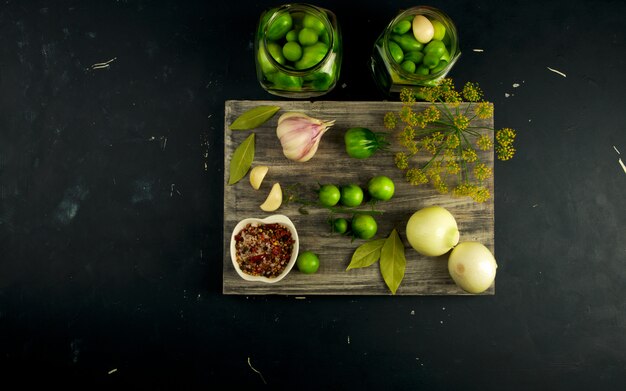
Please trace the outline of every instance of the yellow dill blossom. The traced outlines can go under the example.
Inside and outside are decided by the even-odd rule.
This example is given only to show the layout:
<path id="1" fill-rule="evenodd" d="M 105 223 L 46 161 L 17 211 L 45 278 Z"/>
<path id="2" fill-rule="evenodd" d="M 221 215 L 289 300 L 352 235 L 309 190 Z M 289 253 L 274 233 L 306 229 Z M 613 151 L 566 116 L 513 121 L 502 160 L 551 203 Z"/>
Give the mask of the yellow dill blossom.
<path id="1" fill-rule="evenodd" d="M 441 194 L 447 194 L 449 191 L 447 184 L 442 180 L 441 179 L 435 183 L 433 183 L 434 188 Z"/>
<path id="2" fill-rule="evenodd" d="M 397 120 L 396 115 L 392 112 L 387 112 L 384 117 L 384 127 L 390 130 L 396 129 L 395 128 L 397 124 Z"/>
<path id="3" fill-rule="evenodd" d="M 489 136 L 485 135 L 481 135 L 478 139 L 476 143 L 477 147 L 481 150 L 486 151 L 490 150 L 493 146 L 493 142 Z"/>
<path id="4" fill-rule="evenodd" d="M 464 148 L 462 152 L 462 158 L 465 162 L 472 163 L 476 161 L 478 159 L 477 154 L 475 150 L 470 148 Z"/>
<path id="5" fill-rule="evenodd" d="M 406 171 L 406 172 L 405 176 L 407 181 L 408 182 L 413 185 L 418 186 L 416 185 L 424 184 L 428 182 L 428 179 L 422 170 L 417 168 L 411 168 Z"/>
<path id="6" fill-rule="evenodd" d="M 495 151 L 498 159 L 503 161 L 510 160 L 514 155 L 516 151 L 516 150 L 512 145 L 508 144 L 500 144 L 495 147 Z"/>
<path id="7" fill-rule="evenodd" d="M 515 138 L 516 134 L 515 130 L 514 130 L 510 128 L 505 128 L 498 130 L 496 133 L 496 139 L 498 143 L 499 144 L 512 144 Z"/>
<path id="8" fill-rule="evenodd" d="M 476 178 L 481 181 L 485 180 L 491 177 L 492 175 L 492 169 L 487 166 L 487 165 L 483 163 L 479 163 L 474 166 L 474 170 L 473 171 Z"/>
<path id="9" fill-rule="evenodd" d="M 443 151 L 443 160 L 447 162 L 448 161 L 458 161 L 457 156 L 458 150 L 455 148 L 449 148 L 445 147 Z"/>
<path id="10" fill-rule="evenodd" d="M 406 170 L 408 167 L 408 156 L 403 152 L 397 152 L 394 157 L 395 164 L 398 168 L 402 170 Z"/>
<path id="11" fill-rule="evenodd" d="M 421 141 L 422 148 L 434 155 L 437 153 L 437 146 L 431 136 L 425 136 Z"/>
<path id="12" fill-rule="evenodd" d="M 406 104 L 411 104 L 415 103 L 415 96 L 413 92 L 410 89 L 406 88 L 402 88 L 400 92 L 400 101 Z"/>
<path id="13" fill-rule="evenodd" d="M 435 132 L 430 135 L 423 138 L 421 143 L 424 149 L 425 149 L 435 156 L 439 150 L 444 140 L 444 135 L 440 132 Z"/>
<path id="14" fill-rule="evenodd" d="M 453 175 L 457 174 L 460 172 L 461 168 L 459 164 L 456 160 L 448 160 L 446 163 L 446 172 Z"/>
<path id="15" fill-rule="evenodd" d="M 438 87 L 439 89 L 439 99 L 447 103 L 452 104 L 452 106 L 457 106 L 462 100 L 461 94 L 457 91 L 455 89 L 452 79 L 448 78 L 443 78 Z"/>
<path id="16" fill-rule="evenodd" d="M 477 83 L 467 82 L 459 92 L 455 88 L 452 79 L 444 78 L 434 86 L 420 88 L 417 94 L 412 90 L 405 88 L 400 92 L 401 108 L 384 116 L 384 125 L 389 129 L 394 129 L 401 124 L 396 134 L 403 151 L 394 154 L 394 161 L 397 167 L 403 171 L 407 181 L 415 185 L 428 183 L 440 193 L 453 192 L 455 196 L 469 197 L 477 202 L 487 201 L 491 196 L 489 189 L 485 185 L 489 185 L 488 180 L 493 177 L 493 166 L 489 166 L 480 160 L 479 151 L 496 152 L 499 160 L 510 160 L 515 153 L 514 142 L 516 135 L 514 129 L 506 128 L 497 131 L 494 135 L 484 121 L 494 117 L 494 104 L 483 99 L 483 91 Z M 412 158 L 421 150 L 431 157 L 422 168 L 413 168 Z M 414 104 L 418 99 L 433 103 L 422 109 L 416 109 Z M 460 107 L 460 102 L 469 102 L 467 106 Z"/>
<path id="17" fill-rule="evenodd" d="M 433 105 L 428 107 L 420 113 L 416 115 L 416 124 L 420 126 L 423 130 L 429 123 L 432 123 L 439 120 L 441 114 L 437 108 Z"/>
<path id="18" fill-rule="evenodd" d="M 453 189 L 453 194 L 458 197 L 469 196 L 470 196 L 472 192 L 473 186 L 467 183 L 462 183 L 458 185 Z"/>
<path id="19" fill-rule="evenodd" d="M 401 109 L 399 114 L 400 118 L 403 122 L 412 126 L 415 126 L 417 123 L 417 116 L 414 112 L 411 106 L 406 106 L 406 105 L 401 108 Z"/>
<path id="20" fill-rule="evenodd" d="M 444 78 L 438 83 L 437 87 L 439 90 L 441 95 L 443 96 L 450 92 L 451 91 L 455 91 L 455 86 L 454 88 L 453 80 L 450 78 Z"/>
<path id="21" fill-rule="evenodd" d="M 476 186 L 473 190 L 471 195 L 470 195 L 473 200 L 479 203 L 481 203 L 487 201 L 490 197 L 490 190 L 485 187 L 480 186 Z"/>
<path id="22" fill-rule="evenodd" d="M 510 160 L 514 155 L 516 150 L 513 146 L 513 142 L 515 138 L 516 134 L 514 130 L 509 128 L 504 128 L 497 131 L 496 136 L 497 145 L 495 149 L 498 159 L 503 161 Z"/>
<path id="23" fill-rule="evenodd" d="M 413 140 L 415 136 L 415 129 L 411 126 L 410 125 L 406 125 L 403 129 L 404 130 L 400 133 L 401 137 L 401 141 L 404 140 Z"/>
<path id="24" fill-rule="evenodd" d="M 482 91 L 477 83 L 467 82 L 464 87 L 462 91 L 462 95 L 465 100 L 471 102 L 477 102 L 481 100 L 483 96 Z"/>
<path id="25" fill-rule="evenodd" d="M 440 119 L 440 112 L 435 105 L 431 105 L 424 110 L 423 114 L 426 120 L 431 123 L 436 121 Z"/>
<path id="26" fill-rule="evenodd" d="M 415 129 L 407 124 L 403 130 L 403 131 L 398 134 L 399 138 L 399 142 L 413 154 L 417 153 L 419 149 L 417 141 L 415 139 Z"/>
<path id="27" fill-rule="evenodd" d="M 484 101 L 485 102 L 480 102 L 475 105 L 474 110 L 475 113 L 478 118 L 483 119 L 487 119 L 493 117 L 494 109 L 493 103 Z"/>
<path id="28" fill-rule="evenodd" d="M 427 101 L 433 103 L 438 101 L 440 97 L 440 90 L 435 86 L 433 87 L 424 87 L 420 89 L 420 93 L 425 101 Z"/>
<path id="29" fill-rule="evenodd" d="M 470 121 L 468 117 L 463 114 L 458 114 L 453 117 L 453 122 L 455 127 L 459 129 L 461 131 L 466 130 L 469 125 Z"/>
<path id="30" fill-rule="evenodd" d="M 424 117 L 423 112 L 421 113 L 416 115 L 416 125 L 423 129 L 428 125 L 427 119 Z"/>
<path id="31" fill-rule="evenodd" d="M 459 137 L 458 135 L 453 133 L 446 136 L 446 140 L 445 144 L 448 149 L 453 150 L 454 150 L 459 146 L 460 142 Z M 457 153 L 455 152 L 453 151 L 453 153 Z"/>
<path id="32" fill-rule="evenodd" d="M 439 145 L 440 145 L 444 142 L 444 138 L 445 138 L 444 134 L 438 131 L 437 131 L 433 133 L 432 132 L 431 136 L 436 144 Z"/>
<path id="33" fill-rule="evenodd" d="M 441 175 L 442 165 L 438 162 L 427 169 L 427 175 L 431 184 L 439 193 L 444 194 L 448 193 L 448 187 Z"/>

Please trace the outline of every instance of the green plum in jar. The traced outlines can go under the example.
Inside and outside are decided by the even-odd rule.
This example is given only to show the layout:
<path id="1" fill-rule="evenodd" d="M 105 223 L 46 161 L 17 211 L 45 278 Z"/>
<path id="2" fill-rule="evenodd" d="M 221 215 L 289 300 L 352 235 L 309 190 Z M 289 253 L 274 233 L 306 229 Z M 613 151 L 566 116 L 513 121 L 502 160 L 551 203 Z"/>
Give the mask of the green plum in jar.
<path id="1" fill-rule="evenodd" d="M 416 90 L 423 86 L 433 86 L 448 74 L 460 56 L 459 40 L 456 28 L 450 17 L 442 11 L 428 6 L 416 6 L 401 12 L 391 21 L 375 43 L 370 61 L 370 66 L 373 78 L 380 89 L 387 95 L 391 95 L 406 87 Z"/>
<path id="2" fill-rule="evenodd" d="M 342 57 L 342 44 L 339 26 L 335 15 L 329 10 L 307 4 L 293 3 L 270 9 L 261 15 L 255 38 L 255 57 L 257 78 L 264 89 L 274 95 L 290 98 L 309 98 L 323 95 L 331 91 L 339 80 Z"/>

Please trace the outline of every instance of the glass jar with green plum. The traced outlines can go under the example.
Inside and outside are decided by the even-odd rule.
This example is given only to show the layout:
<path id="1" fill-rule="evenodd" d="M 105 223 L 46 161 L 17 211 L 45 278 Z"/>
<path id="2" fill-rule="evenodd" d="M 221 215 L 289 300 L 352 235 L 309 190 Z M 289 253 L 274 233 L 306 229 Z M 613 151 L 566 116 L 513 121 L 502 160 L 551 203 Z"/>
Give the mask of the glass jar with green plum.
<path id="1" fill-rule="evenodd" d="M 370 61 L 371 71 L 376 83 L 381 90 L 388 95 L 395 93 L 406 87 L 414 89 L 423 86 L 432 86 L 447 75 L 460 56 L 459 41 L 456 28 L 450 17 L 440 10 L 427 6 L 416 6 L 400 12 L 389 24 L 376 41 Z"/>
<path id="2" fill-rule="evenodd" d="M 321 96 L 331 91 L 338 82 L 342 57 L 342 42 L 339 26 L 335 15 L 329 10 L 307 4 L 293 3 L 270 9 L 262 14 L 260 20 L 255 38 L 255 54 L 257 78 L 264 89 L 274 95 L 291 98 L 307 98 Z"/>

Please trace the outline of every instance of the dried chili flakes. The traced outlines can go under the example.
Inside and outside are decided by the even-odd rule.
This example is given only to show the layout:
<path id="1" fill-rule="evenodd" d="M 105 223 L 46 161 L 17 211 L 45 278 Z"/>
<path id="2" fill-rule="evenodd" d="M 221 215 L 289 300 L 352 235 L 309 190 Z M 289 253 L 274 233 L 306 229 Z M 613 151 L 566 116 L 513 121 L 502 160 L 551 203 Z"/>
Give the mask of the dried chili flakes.
<path id="1" fill-rule="evenodd" d="M 291 233 L 287 227 L 277 223 L 270 224 L 248 224 L 235 236 L 236 260 L 241 270 L 245 273 L 254 276 L 262 276 L 270 278 L 274 278 L 280 275 L 286 267 L 290 260 L 293 250 L 294 241 Z"/>

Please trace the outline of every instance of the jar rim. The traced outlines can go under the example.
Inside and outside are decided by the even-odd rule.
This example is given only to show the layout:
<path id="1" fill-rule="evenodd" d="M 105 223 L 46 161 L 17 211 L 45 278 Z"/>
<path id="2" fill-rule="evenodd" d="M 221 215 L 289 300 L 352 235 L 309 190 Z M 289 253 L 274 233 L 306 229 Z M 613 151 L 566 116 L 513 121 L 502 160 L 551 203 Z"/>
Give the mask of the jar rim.
<path id="1" fill-rule="evenodd" d="M 436 80 L 446 75 L 457 60 L 460 55 L 458 34 L 454 23 L 450 17 L 444 12 L 434 7 L 423 5 L 425 6 L 415 6 L 404 10 L 397 15 L 388 25 L 383 35 L 383 40 L 382 44 L 385 55 L 389 60 L 388 62 L 395 72 L 399 74 L 404 78 L 409 80 L 418 82 Z M 424 75 L 420 75 L 408 72 L 401 67 L 398 63 L 394 61 L 388 45 L 393 26 L 398 22 L 410 15 L 422 15 L 434 17 L 438 20 L 443 23 L 446 28 L 450 33 L 452 45 L 450 56 L 450 61 L 445 68 L 434 74 Z"/>
<path id="2" fill-rule="evenodd" d="M 274 10 L 272 15 L 265 24 L 262 34 L 261 44 L 263 49 L 267 54 L 267 58 L 270 63 L 280 71 L 291 76 L 301 76 L 313 71 L 318 71 L 328 59 L 332 55 L 336 37 L 335 36 L 333 25 L 329 19 L 332 14 L 329 10 L 313 5 L 306 3 L 291 3 L 282 5 Z M 273 21 L 286 12 L 290 12 L 291 10 L 307 12 L 313 14 L 321 20 L 329 34 L 329 39 L 328 50 L 322 59 L 317 63 L 311 67 L 299 70 L 288 68 L 278 62 L 269 52 L 268 47 L 267 32 Z"/>

